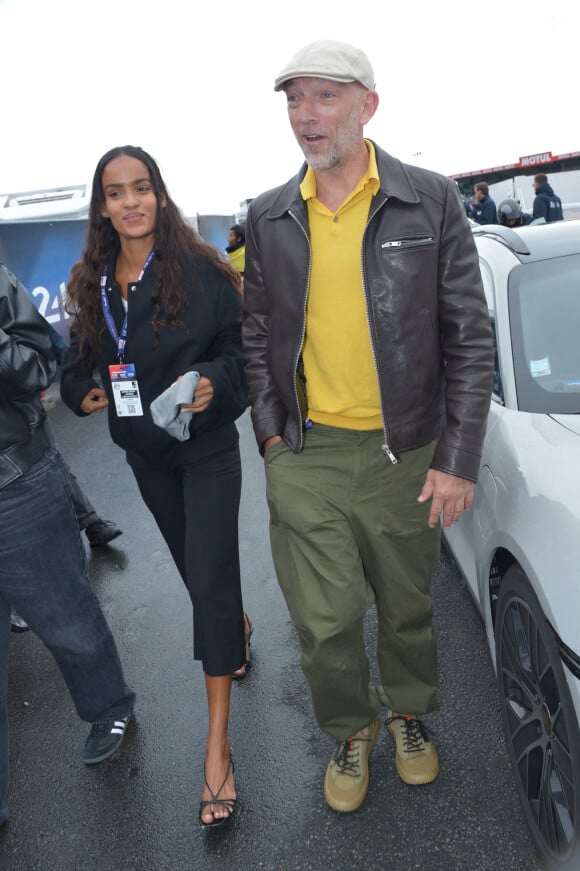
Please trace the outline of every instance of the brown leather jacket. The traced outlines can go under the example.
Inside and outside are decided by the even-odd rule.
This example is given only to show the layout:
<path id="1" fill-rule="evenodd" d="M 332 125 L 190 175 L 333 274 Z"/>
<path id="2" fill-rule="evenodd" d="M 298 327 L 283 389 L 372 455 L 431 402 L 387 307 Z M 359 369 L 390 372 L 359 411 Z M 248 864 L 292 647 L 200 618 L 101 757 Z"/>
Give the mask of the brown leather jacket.
<path id="1" fill-rule="evenodd" d="M 399 454 L 438 439 L 431 467 L 476 481 L 493 379 L 493 340 L 474 241 L 454 182 L 438 174 L 402 163 L 375 146 L 381 186 L 372 202 L 363 238 L 361 264 L 368 320 L 380 389 L 384 427 L 383 451 L 394 463 Z M 280 434 L 295 453 L 303 448 L 303 423 L 306 413 L 306 386 L 301 359 L 311 259 L 307 211 L 298 187 L 307 169 L 304 165 L 298 175 L 282 186 L 259 196 L 250 205 L 246 230 L 246 262 L 242 335 L 247 383 L 255 433 L 260 450 L 268 437 Z"/>

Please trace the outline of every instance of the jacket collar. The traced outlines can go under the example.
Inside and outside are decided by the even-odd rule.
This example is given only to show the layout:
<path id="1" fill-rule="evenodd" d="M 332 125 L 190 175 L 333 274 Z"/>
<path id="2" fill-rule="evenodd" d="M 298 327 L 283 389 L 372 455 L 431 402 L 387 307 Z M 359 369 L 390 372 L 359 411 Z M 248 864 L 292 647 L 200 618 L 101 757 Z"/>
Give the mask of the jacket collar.
<path id="1" fill-rule="evenodd" d="M 373 142 L 375 149 L 380 181 L 380 188 L 374 200 L 386 201 L 390 197 L 410 204 L 418 204 L 420 199 L 409 175 L 407 166 L 383 150 Z M 269 217 L 273 219 L 278 218 L 292 209 L 303 209 L 303 202 L 299 187 L 307 170 L 307 166 L 305 162 L 298 173 L 284 185 L 280 188 L 269 211 Z"/>

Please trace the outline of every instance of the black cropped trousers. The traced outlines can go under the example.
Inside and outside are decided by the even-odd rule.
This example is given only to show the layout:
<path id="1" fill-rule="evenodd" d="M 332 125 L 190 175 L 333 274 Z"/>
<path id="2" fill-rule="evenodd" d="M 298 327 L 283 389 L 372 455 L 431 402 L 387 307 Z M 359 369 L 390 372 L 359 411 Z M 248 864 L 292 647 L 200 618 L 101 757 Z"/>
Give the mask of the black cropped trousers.
<path id="1" fill-rule="evenodd" d="M 245 660 L 245 642 L 239 559 L 238 520 L 241 486 L 241 464 L 238 439 L 234 443 L 214 453 L 205 451 L 198 459 L 190 452 L 185 463 L 170 469 L 155 469 L 131 464 L 141 495 L 155 519 L 190 595 L 193 607 L 193 659 L 201 660 L 204 672 L 211 677 L 227 675 L 240 668 Z"/>

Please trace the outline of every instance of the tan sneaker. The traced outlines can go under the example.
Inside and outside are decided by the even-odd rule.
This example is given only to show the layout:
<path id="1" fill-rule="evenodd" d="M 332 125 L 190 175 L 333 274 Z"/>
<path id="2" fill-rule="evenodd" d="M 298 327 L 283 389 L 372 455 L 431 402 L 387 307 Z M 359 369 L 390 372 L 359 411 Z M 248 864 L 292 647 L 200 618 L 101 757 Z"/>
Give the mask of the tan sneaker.
<path id="1" fill-rule="evenodd" d="M 413 785 L 420 785 L 432 782 L 437 776 L 439 772 L 439 765 L 437 752 L 428 734 L 425 726 L 413 715 L 401 715 L 389 710 L 385 724 L 396 742 L 396 768 L 399 775 L 405 783 Z"/>
<path id="2" fill-rule="evenodd" d="M 369 782 L 369 758 L 379 733 L 381 723 L 377 720 L 368 725 L 368 735 L 364 735 L 362 729 L 344 742 L 338 742 L 326 772 L 324 787 L 325 797 L 329 806 L 336 811 L 346 813 L 354 811 L 361 806 L 367 794 Z"/>

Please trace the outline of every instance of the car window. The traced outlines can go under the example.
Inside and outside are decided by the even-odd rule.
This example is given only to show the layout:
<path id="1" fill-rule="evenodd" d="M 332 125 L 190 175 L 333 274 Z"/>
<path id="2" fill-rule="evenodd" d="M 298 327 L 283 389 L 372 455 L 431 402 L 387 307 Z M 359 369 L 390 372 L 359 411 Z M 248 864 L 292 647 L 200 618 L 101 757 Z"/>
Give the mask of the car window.
<path id="1" fill-rule="evenodd" d="M 552 413 L 580 413 L 580 254 L 521 265 L 510 272 L 508 294 L 518 407 L 522 410 Z"/>

